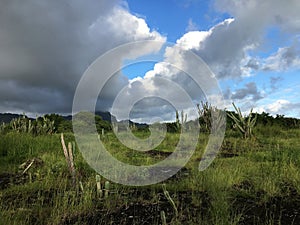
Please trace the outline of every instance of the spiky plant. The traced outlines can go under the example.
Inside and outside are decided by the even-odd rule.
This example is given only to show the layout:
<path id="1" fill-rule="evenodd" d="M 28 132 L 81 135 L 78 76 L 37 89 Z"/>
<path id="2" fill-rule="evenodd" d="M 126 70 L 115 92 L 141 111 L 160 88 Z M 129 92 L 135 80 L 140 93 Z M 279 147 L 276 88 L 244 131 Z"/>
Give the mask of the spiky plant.
<path id="1" fill-rule="evenodd" d="M 34 125 L 33 125 L 31 120 L 28 120 L 27 132 L 32 134 L 34 130 Z"/>
<path id="2" fill-rule="evenodd" d="M 167 225 L 165 213 L 163 210 L 160 212 L 162 223 L 162 225 Z"/>
<path id="3" fill-rule="evenodd" d="M 31 127 L 31 123 L 29 119 L 23 114 L 23 116 L 21 117 L 16 118 L 12 119 L 10 123 L 9 124 L 9 129 L 19 133 L 27 133 L 25 132 L 29 133 L 29 122 Z"/>
<path id="4" fill-rule="evenodd" d="M 101 179 L 100 175 L 97 174 L 96 177 L 96 182 L 97 190 L 97 194 L 101 199 L 103 195 L 103 191 L 101 185 Z"/>
<path id="5" fill-rule="evenodd" d="M 73 155 L 74 147 L 70 141 L 68 144 L 68 149 L 66 146 L 64 139 L 63 133 L 61 133 L 61 142 L 65 158 L 66 159 L 69 171 L 72 177 L 72 183 L 74 187 L 76 184 L 76 173 L 74 163 Z"/>
<path id="6" fill-rule="evenodd" d="M 202 131 L 210 133 L 213 131 L 215 132 L 221 129 L 222 131 L 222 129 L 225 124 L 226 117 L 226 113 L 222 110 L 218 109 L 217 107 L 213 106 L 207 102 L 201 102 L 201 107 L 200 104 L 197 104 L 197 105 L 199 117 L 199 121 Z"/>
<path id="7" fill-rule="evenodd" d="M 110 188 L 110 182 L 108 181 L 106 181 L 104 185 L 105 190 L 104 188 L 104 194 L 105 198 L 107 198 L 109 194 Z"/>
<path id="8" fill-rule="evenodd" d="M 253 107 L 250 111 L 249 115 L 247 116 L 243 116 L 239 107 L 238 107 L 233 103 L 232 103 L 236 112 L 236 114 L 232 113 L 233 112 L 228 112 L 227 115 L 234 121 L 235 125 L 242 134 L 245 139 L 253 136 L 253 127 L 255 126 L 257 118 L 257 114 L 254 115 L 252 111 L 253 111 Z"/>
<path id="9" fill-rule="evenodd" d="M 171 197 L 169 193 L 166 188 L 166 184 L 162 184 L 162 186 L 163 192 L 165 196 L 169 202 L 172 206 L 174 210 L 175 216 L 177 219 L 178 215 L 178 211 L 176 205 L 174 201 Z"/>
<path id="10" fill-rule="evenodd" d="M 39 118 L 35 121 L 33 121 L 25 116 L 24 114 L 22 117 L 15 118 L 11 120 L 11 121 L 7 127 L 7 129 L 12 130 L 19 133 L 28 133 L 36 135 L 42 135 L 51 134 L 55 132 L 54 121 L 53 121 L 48 118 L 44 116 L 40 118 Z"/>
<path id="11" fill-rule="evenodd" d="M 55 131 L 55 127 L 54 125 L 55 121 L 53 121 L 48 118 L 44 116 L 42 117 L 37 119 L 37 121 L 35 127 L 35 133 L 38 135 L 53 134 Z"/>

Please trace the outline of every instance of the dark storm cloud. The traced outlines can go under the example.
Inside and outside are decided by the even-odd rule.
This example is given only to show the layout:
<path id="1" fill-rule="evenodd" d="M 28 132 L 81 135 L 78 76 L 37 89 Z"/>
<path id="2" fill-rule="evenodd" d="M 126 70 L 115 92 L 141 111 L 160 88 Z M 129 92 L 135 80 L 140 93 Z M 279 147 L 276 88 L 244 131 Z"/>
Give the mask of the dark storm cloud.
<path id="1" fill-rule="evenodd" d="M 114 0 L 64 0 L 56 1 L 34 0 L 19 1 L 13 0 L 1 0 L 0 15 L 0 80 L 1 84 L 0 95 L 1 104 L 0 111 L 20 111 L 36 113 L 55 112 L 70 113 L 75 89 L 82 75 L 89 65 L 100 55 L 118 45 L 131 41 L 146 39 L 155 39 L 159 34 L 151 32 L 143 21 L 132 15 L 121 6 L 122 1 Z M 119 75 L 107 91 L 106 96 L 115 95 L 118 90 L 129 81 Z"/>
<path id="2" fill-rule="evenodd" d="M 104 46 L 94 45 L 89 36 L 89 27 L 100 15 L 104 15 L 112 10 L 112 8 L 116 1 L 81 1 L 77 0 L 67 1 L 39 1 L 35 0 L 17 1 L 16 0 L 6 1 L 2 0 L 0 11 L 0 73 L 1 87 L 0 91 L 1 101 L 1 111 L 8 110 L 19 110 L 35 112 L 53 112 L 57 111 L 66 112 L 70 112 L 72 100 L 72 94 L 80 77 L 88 65 L 97 55 L 101 50 L 105 50 Z"/>

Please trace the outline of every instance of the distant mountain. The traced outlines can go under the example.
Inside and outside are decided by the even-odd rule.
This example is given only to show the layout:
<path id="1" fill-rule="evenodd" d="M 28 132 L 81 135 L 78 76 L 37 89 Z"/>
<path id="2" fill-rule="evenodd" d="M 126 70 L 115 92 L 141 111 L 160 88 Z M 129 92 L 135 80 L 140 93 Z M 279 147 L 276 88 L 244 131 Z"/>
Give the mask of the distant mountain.
<path id="1" fill-rule="evenodd" d="M 115 116 L 111 115 L 111 113 L 109 112 L 105 112 L 97 111 L 95 114 L 99 116 L 101 116 L 102 119 L 106 121 L 111 122 L 111 120 L 115 120 L 114 121 L 116 120 Z"/>
<path id="2" fill-rule="evenodd" d="M 4 113 L 0 113 L 0 121 L 1 125 L 4 121 L 4 123 L 9 123 L 12 119 L 22 117 L 24 116 L 20 114 Z"/>
<path id="3" fill-rule="evenodd" d="M 72 115 L 69 115 L 65 116 L 61 116 L 66 120 L 71 121 L 72 119 Z"/>
<path id="4" fill-rule="evenodd" d="M 125 130 L 126 124 L 130 123 L 129 124 L 130 126 L 134 126 L 133 125 L 139 129 L 145 129 L 149 127 L 149 125 L 145 123 L 135 123 L 130 120 L 121 120 L 123 121 L 118 121 L 118 123 L 121 129 L 122 126 Z M 112 113 L 108 112 L 106 112 L 98 111 L 94 113 L 102 118 L 102 120 L 106 121 L 110 123 L 115 122 L 117 122 L 116 117 L 110 114 Z M 69 115 L 65 116 L 61 116 L 66 120 L 71 121 L 72 119 L 72 115 Z"/>
<path id="5" fill-rule="evenodd" d="M 149 127 L 149 125 L 145 123 L 137 123 L 133 122 L 130 120 L 121 120 L 123 121 L 119 121 L 118 124 L 122 126 L 122 125 L 125 126 L 128 124 L 130 125 L 128 126 L 133 126 L 133 125 L 140 129 L 145 129 Z"/>
<path id="6" fill-rule="evenodd" d="M 111 122 L 112 119 L 115 120 L 117 119 L 109 113 L 111 112 L 104 112 L 98 111 L 94 113 L 96 114 L 94 115 L 98 115 L 99 116 L 105 121 Z M 72 120 L 72 115 L 68 115 L 66 116 L 61 116 L 66 120 Z"/>

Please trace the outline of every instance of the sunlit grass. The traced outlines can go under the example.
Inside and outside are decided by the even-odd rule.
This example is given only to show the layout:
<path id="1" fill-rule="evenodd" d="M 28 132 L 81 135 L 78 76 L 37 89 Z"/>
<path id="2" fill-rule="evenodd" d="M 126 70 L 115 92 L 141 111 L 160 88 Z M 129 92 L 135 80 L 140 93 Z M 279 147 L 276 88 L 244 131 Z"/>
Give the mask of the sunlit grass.
<path id="1" fill-rule="evenodd" d="M 43 162 L 42 166 L 33 167 L 28 170 L 32 177 L 31 181 L 27 176 L 22 183 L 12 179 L 11 185 L 0 190 L 0 212 L 1 224 L 63 224 L 72 218 L 79 223 L 84 224 L 89 214 L 94 213 L 101 215 L 103 220 L 98 224 L 111 224 L 104 219 L 121 209 L 125 209 L 135 204 L 170 207 L 170 211 L 166 211 L 167 221 L 177 225 L 187 220 L 192 224 L 237 224 L 245 219 L 243 214 L 247 212 L 247 205 L 241 205 L 242 199 L 249 199 L 260 207 L 277 198 L 283 198 L 289 200 L 296 195 L 295 199 L 299 198 L 300 192 L 300 130 L 291 130 L 277 131 L 267 126 L 264 130 L 261 126 L 254 131 L 256 138 L 247 140 L 240 139 L 234 132 L 227 133 L 221 151 L 210 167 L 202 172 L 198 171 L 199 163 L 209 137 L 205 134 L 200 134 L 196 150 L 180 176 L 165 181 L 167 189 L 178 208 L 178 218 L 174 218 L 171 208 L 164 200 L 160 184 L 137 188 L 111 183 L 111 193 L 107 199 L 99 199 L 97 195 L 95 178 L 96 172 L 87 164 L 77 147 L 74 153 L 75 166 L 77 173 L 77 180 L 82 182 L 83 191 L 79 185 L 73 187 L 65 158 L 61 147 L 59 135 L 39 136 L 35 137 L 25 134 L 10 133 L 0 137 L 0 165 L 1 173 L 16 174 L 21 173 L 19 165 L 33 158 L 40 158 Z M 163 160 L 166 156 L 137 152 L 121 144 L 113 133 L 106 133 L 104 138 L 100 138 L 111 155 L 123 162 L 138 165 L 150 165 Z M 153 151 L 173 153 L 181 134 L 172 134 L 168 133 L 162 143 L 156 147 Z M 257 224 L 277 224 L 277 219 L 266 211 L 266 220 L 257 218 Z M 74 141 L 74 134 L 65 134 L 65 142 Z M 141 138 L 147 138 L 149 134 L 143 132 L 134 134 Z M 194 212 L 194 207 L 202 207 L 204 214 Z M 185 195 L 191 196 L 190 203 L 182 202 Z M 160 225 L 160 220 L 154 218 L 155 223 Z M 114 165 L 107 165 L 108 169 L 112 169 Z M 103 177 L 102 184 L 107 180 Z M 205 203 L 207 208 L 200 205 Z M 274 132 L 273 135 L 267 132 Z"/>

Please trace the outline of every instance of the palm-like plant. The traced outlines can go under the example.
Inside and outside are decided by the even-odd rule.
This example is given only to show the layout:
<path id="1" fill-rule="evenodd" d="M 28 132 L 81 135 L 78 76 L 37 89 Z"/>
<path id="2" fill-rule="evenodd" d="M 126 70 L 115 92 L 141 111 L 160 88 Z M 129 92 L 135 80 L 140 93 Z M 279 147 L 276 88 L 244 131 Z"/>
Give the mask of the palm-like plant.
<path id="1" fill-rule="evenodd" d="M 237 114 L 237 115 L 231 112 L 227 113 L 228 116 L 234 121 L 235 125 L 239 130 L 242 134 L 244 138 L 248 138 L 252 136 L 253 134 L 253 127 L 255 126 L 257 118 L 257 114 L 254 115 L 252 112 L 253 111 L 253 107 L 250 111 L 249 115 L 247 116 L 243 116 L 239 107 L 238 107 L 233 103 L 232 103 L 234 107 Z"/>

